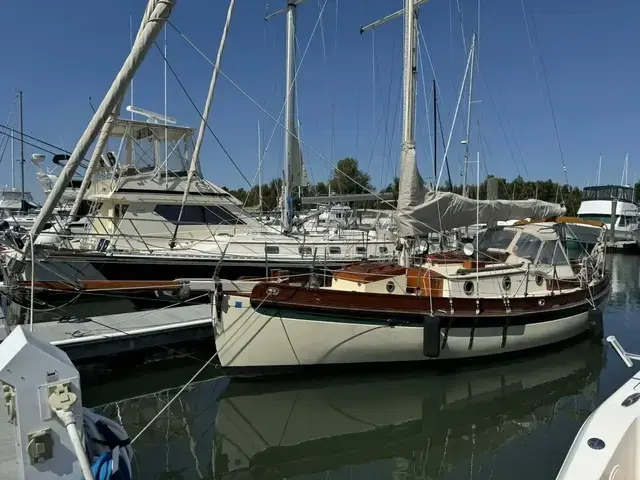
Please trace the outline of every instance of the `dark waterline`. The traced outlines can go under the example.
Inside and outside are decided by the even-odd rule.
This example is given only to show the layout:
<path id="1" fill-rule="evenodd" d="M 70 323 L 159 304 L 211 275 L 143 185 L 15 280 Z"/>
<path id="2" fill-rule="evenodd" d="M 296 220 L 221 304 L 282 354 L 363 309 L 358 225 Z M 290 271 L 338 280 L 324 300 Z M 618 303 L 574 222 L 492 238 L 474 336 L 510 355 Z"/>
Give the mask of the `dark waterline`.
<path id="1" fill-rule="evenodd" d="M 134 445 L 138 479 L 372 479 L 541 479 L 554 478 L 578 429 L 591 412 L 635 371 L 626 368 L 611 349 L 587 339 L 582 339 L 528 355 L 454 368 L 456 372 L 424 370 L 327 377 L 311 380 L 293 379 L 264 382 L 231 381 L 218 376 L 218 369 L 210 367 L 147 429 Z M 131 436 L 135 436 L 177 392 L 179 387 L 202 365 L 191 359 L 155 363 L 128 374 L 116 372 L 83 390 L 86 405 L 103 405 L 99 410 L 122 421 Z M 627 350 L 640 352 L 640 332 L 637 327 L 640 310 L 640 257 L 619 255 L 613 256 L 613 281 L 611 297 L 605 311 L 605 335 L 615 334 Z M 197 358 L 208 358 L 210 348 L 204 344 Z"/>

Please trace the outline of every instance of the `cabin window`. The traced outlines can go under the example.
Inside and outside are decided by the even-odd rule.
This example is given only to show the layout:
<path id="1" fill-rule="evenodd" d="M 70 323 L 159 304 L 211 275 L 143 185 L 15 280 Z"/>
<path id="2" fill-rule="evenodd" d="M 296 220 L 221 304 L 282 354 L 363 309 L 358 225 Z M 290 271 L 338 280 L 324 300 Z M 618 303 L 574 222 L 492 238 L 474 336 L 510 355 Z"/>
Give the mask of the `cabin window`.
<path id="1" fill-rule="evenodd" d="M 618 226 L 625 227 L 627 226 L 627 218 L 624 216 L 619 216 L 619 221 Z"/>
<path id="2" fill-rule="evenodd" d="M 187 225 L 233 225 L 237 224 L 244 225 L 243 221 L 239 219 L 225 208 L 220 206 L 215 206 L 185 205 L 183 209 L 182 216 L 180 216 L 181 205 L 155 205 L 154 212 L 174 224 L 178 224 L 178 219 L 180 218 L 180 223 Z"/>
<path id="3" fill-rule="evenodd" d="M 341 248 L 339 247 L 338 247 L 333 246 L 329 247 L 329 254 L 333 255 L 340 254 L 341 252 Z"/>
<path id="4" fill-rule="evenodd" d="M 532 262 L 536 259 L 537 255 L 542 243 L 540 239 L 532 235 L 526 233 L 522 233 L 517 242 L 515 247 L 513 251 L 515 255 L 521 258 L 526 259 Z"/>
<path id="5" fill-rule="evenodd" d="M 509 291 L 511 288 L 511 280 L 509 276 L 508 276 L 503 279 L 502 284 L 503 288 L 505 291 Z"/>
<path id="6" fill-rule="evenodd" d="M 279 252 L 279 248 L 278 246 L 266 245 L 265 248 L 265 253 L 268 254 L 278 254 Z"/>
<path id="7" fill-rule="evenodd" d="M 359 254 L 366 254 L 367 252 L 367 251 L 366 247 L 358 246 L 356 248 L 356 253 Z"/>
<path id="8" fill-rule="evenodd" d="M 299 247 L 299 253 L 302 255 L 311 255 L 312 253 L 312 248 L 308 246 L 303 246 L 305 247 Z"/>
<path id="9" fill-rule="evenodd" d="M 209 225 L 226 225 L 245 224 L 243 222 L 225 208 L 218 206 L 203 206 L 204 212 L 204 222 Z"/>
<path id="10" fill-rule="evenodd" d="M 384 254 L 388 253 L 388 248 L 385 246 L 380 246 L 378 250 L 379 250 L 379 253 Z"/>
<path id="11" fill-rule="evenodd" d="M 479 251 L 485 251 L 490 248 L 505 249 L 510 245 L 517 231 L 499 228 L 497 229 L 489 229 L 481 231 L 477 234 L 475 243 Z"/>

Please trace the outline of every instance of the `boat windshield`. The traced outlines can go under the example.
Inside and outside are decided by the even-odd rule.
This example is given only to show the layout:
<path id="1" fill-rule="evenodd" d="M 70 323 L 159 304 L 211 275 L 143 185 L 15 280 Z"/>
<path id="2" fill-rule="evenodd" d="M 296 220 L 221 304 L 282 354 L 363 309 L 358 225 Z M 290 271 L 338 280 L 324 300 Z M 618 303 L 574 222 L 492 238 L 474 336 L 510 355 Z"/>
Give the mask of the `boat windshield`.
<path id="1" fill-rule="evenodd" d="M 490 248 L 497 249 L 506 249 L 511 243 L 516 234 L 515 230 L 500 228 L 491 228 L 478 232 L 475 243 L 478 251 L 486 251 Z"/>
<path id="2" fill-rule="evenodd" d="M 535 260 L 542 243 L 541 240 L 533 235 L 529 234 L 523 232 L 519 238 L 513 250 L 514 255 L 521 258 L 528 260 L 532 262 Z"/>
<path id="3" fill-rule="evenodd" d="M 583 191 L 582 198 L 584 200 L 606 200 L 617 199 L 623 201 L 630 202 L 634 202 L 634 189 L 631 187 L 606 185 L 608 186 L 599 186 L 585 187 Z"/>
<path id="4" fill-rule="evenodd" d="M 569 262 L 561 246 L 560 242 L 556 241 L 547 241 L 542 243 L 543 245 L 540 254 L 536 263 L 540 264 L 555 265 L 567 265 Z"/>

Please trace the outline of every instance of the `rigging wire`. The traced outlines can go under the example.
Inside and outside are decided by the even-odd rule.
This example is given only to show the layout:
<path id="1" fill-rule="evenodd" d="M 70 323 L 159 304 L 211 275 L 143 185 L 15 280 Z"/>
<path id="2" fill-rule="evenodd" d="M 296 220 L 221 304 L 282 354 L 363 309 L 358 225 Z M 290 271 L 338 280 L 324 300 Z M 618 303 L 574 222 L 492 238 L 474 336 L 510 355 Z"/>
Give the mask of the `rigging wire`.
<path id="1" fill-rule="evenodd" d="M 7 135 L 6 137 L 4 137 L 0 138 L 0 146 L 2 146 L 3 142 L 1 141 L 5 140 L 1 155 L 0 156 L 0 163 L 1 163 L 4 157 L 6 149 L 10 142 L 11 141 Z M 9 124 L 11 121 L 16 103 L 17 103 L 17 96 L 16 96 L 13 103 L 6 123 Z M 11 159 L 12 163 L 16 160 L 15 159 Z"/>
<path id="2" fill-rule="evenodd" d="M 53 151 L 36 144 L 23 140 L 24 144 L 32 147 L 49 154 L 54 155 L 58 155 L 61 151 L 64 153 L 70 153 L 58 148 L 58 151 Z M 11 137 L 11 134 L 0 130 L 0 135 L 3 135 L 7 137 Z M 86 164 L 80 164 L 81 167 L 86 168 Z M 16 131 L 12 129 L 8 129 L 14 132 Z M 37 140 L 40 143 L 44 143 L 44 142 Z M 27 136 L 25 133 L 24 135 L 26 138 Z M 54 149 L 58 147 L 53 146 Z M 0 125 L 0 128 L 4 126 Z"/>
<path id="3" fill-rule="evenodd" d="M 219 354 L 221 349 L 223 349 L 226 344 L 216 351 L 192 377 L 180 389 L 158 412 L 137 434 L 131 441 L 131 444 L 135 443 L 138 438 L 167 410 L 170 406 L 189 386 L 205 369 L 206 367 L 210 365 Z M 270 293 L 262 300 L 258 306 L 254 308 L 251 314 L 243 323 L 237 331 L 233 333 L 227 342 L 231 341 L 235 335 L 242 331 L 242 327 L 253 317 L 262 305 L 271 295 Z M 248 309 L 240 315 L 236 321 L 236 323 L 240 320 L 245 313 L 251 311 Z"/>
<path id="4" fill-rule="evenodd" d="M 429 96 L 427 95 L 424 72 L 422 54 L 422 50 L 418 42 L 417 48 L 418 58 L 420 66 L 420 77 L 422 86 L 425 108 L 425 116 L 426 120 L 427 136 L 429 140 L 429 150 L 431 161 L 431 166 L 434 167 L 436 160 L 434 157 L 434 150 L 433 139 L 431 133 L 430 121 L 429 102 Z M 436 87 L 434 85 L 431 90 Z M 435 184 L 435 177 L 434 179 L 434 186 Z M 433 168 L 430 170 L 434 170 Z"/>
<path id="5" fill-rule="evenodd" d="M 367 173 L 370 173 L 371 165 L 377 139 L 384 118 L 387 117 L 390 109 L 390 104 L 393 81 L 394 68 L 396 55 L 395 56 L 396 42 L 394 41 L 391 54 L 391 67 L 389 71 L 390 74 L 386 105 L 384 101 L 383 102 L 380 120 L 378 123 L 378 128 L 376 132 L 376 136 L 368 162 L 367 169 Z M 385 122 L 385 143 L 383 147 L 383 152 L 385 151 L 388 138 L 388 122 Z M 386 115 L 384 114 L 386 109 Z"/>
<path id="6" fill-rule="evenodd" d="M 193 100 L 170 63 L 167 59 L 158 43 L 154 41 L 154 44 L 169 69 L 185 95 L 204 123 L 206 127 L 217 143 L 234 167 L 249 186 L 251 187 L 252 185 L 232 157 L 228 151 L 224 146 L 217 135 L 212 130 L 207 120 L 205 119 Z"/>
<path id="7" fill-rule="evenodd" d="M 272 115 L 222 70 L 218 68 L 219 73 L 248 100 L 283 129 L 291 134 L 312 153 L 334 168 L 335 171 L 340 173 L 347 179 L 354 183 L 365 191 L 375 196 L 379 202 L 388 205 L 393 209 L 397 211 L 397 206 L 384 199 L 373 190 L 362 184 L 339 168 L 309 144 L 303 141 L 293 132 L 289 132 L 288 128 Z M 167 20 L 167 23 L 172 26 L 184 40 L 188 43 L 211 65 L 215 68 L 215 64 L 189 39 L 173 25 L 171 21 Z M 415 221 L 423 226 L 427 229 L 436 233 L 442 233 L 426 223 L 414 218 Z M 445 158 L 446 156 L 446 148 L 445 150 Z M 440 175 L 442 174 L 442 169 Z"/>
<path id="8" fill-rule="evenodd" d="M 283 103 L 277 120 L 271 115 L 245 92 L 241 89 L 220 69 L 217 70 L 222 75 L 235 87 L 244 95 L 249 98 L 265 113 L 272 119 L 275 120 L 275 124 L 264 149 L 263 159 L 270 146 L 276 131 L 278 125 L 281 126 L 280 121 L 286 105 L 286 99 Z M 319 25 L 328 0 L 325 0 L 304 51 L 294 74 L 293 81 L 295 83 L 310 46 L 312 40 Z M 198 53 L 206 60 L 215 67 L 215 66 L 207 56 L 190 40 L 167 18 L 167 23 Z M 290 92 L 285 92 L 285 100 L 289 93 Z M 295 138 L 300 141 L 298 137 L 294 135 Z M 261 163 L 259 167 L 263 167 Z"/>
<path id="9" fill-rule="evenodd" d="M 532 27 L 538 48 L 539 60 L 546 89 L 547 97 L 549 103 L 556 137 L 566 183 L 568 185 L 569 183 L 565 161 L 558 128 L 554 105 L 552 101 L 548 79 L 539 40 L 535 19 L 535 16 L 532 16 Z"/>

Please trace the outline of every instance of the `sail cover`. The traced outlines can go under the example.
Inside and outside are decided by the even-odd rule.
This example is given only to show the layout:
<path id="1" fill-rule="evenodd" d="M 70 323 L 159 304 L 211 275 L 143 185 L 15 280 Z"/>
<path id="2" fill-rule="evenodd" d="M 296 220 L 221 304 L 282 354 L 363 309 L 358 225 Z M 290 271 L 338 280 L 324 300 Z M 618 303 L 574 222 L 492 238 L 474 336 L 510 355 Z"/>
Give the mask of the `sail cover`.
<path id="1" fill-rule="evenodd" d="M 514 219 L 537 218 L 546 218 L 565 215 L 566 208 L 557 204 L 533 199 L 525 200 L 476 200 L 452 193 L 437 191 L 427 191 L 421 183 L 416 164 L 415 147 L 410 145 L 403 148 L 401 154 L 401 173 L 399 189 L 398 208 L 396 219 L 399 235 L 404 237 L 422 235 L 480 223 L 489 223 Z"/>
<path id="2" fill-rule="evenodd" d="M 477 201 L 457 194 L 437 191 L 425 193 L 423 202 L 414 206 L 407 205 L 403 209 L 398 211 L 397 219 L 400 236 L 424 235 L 430 232 L 447 230 L 479 223 L 491 223 L 495 221 L 505 221 L 513 219 L 536 218 L 546 218 L 564 215 L 567 209 L 557 204 L 532 199 L 512 201 L 508 200 L 481 200 Z"/>

